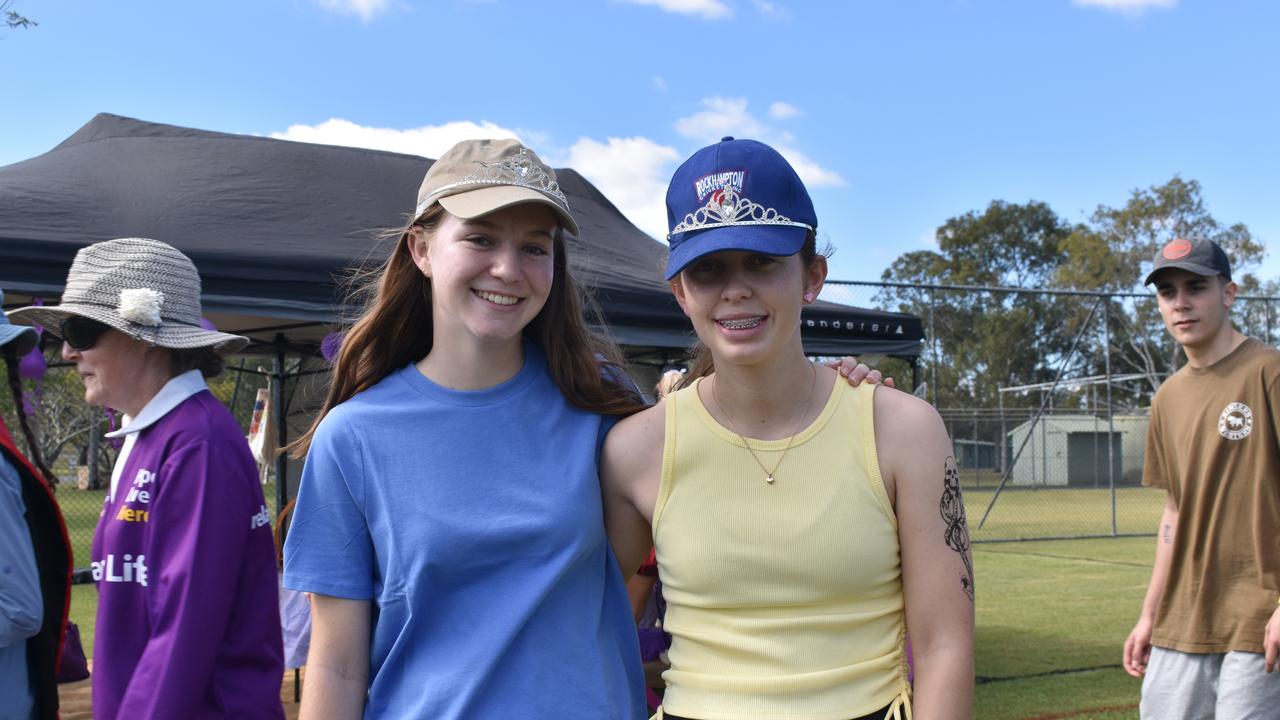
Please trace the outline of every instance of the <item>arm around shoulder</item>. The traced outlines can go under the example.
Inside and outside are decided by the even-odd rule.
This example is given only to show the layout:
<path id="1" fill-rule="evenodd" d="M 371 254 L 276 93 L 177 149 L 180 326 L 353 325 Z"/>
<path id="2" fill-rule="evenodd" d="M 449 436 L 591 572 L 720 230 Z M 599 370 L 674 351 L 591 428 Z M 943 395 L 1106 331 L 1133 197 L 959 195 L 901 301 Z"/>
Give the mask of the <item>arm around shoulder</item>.
<path id="1" fill-rule="evenodd" d="M 886 488 L 891 490 L 898 527 L 908 632 L 915 662 L 915 711 L 918 718 L 971 718 L 974 676 L 974 619 L 975 585 L 966 515 L 952 445 L 940 416 L 931 405 L 913 396 L 882 387 L 876 391 L 875 412 L 876 444 Z"/>
<path id="2" fill-rule="evenodd" d="M 652 543 L 650 525 L 661 476 L 664 437 L 665 407 L 663 402 L 618 422 L 608 435 L 603 448 L 600 469 L 606 529 L 624 577 L 630 577 L 644 560 Z"/>

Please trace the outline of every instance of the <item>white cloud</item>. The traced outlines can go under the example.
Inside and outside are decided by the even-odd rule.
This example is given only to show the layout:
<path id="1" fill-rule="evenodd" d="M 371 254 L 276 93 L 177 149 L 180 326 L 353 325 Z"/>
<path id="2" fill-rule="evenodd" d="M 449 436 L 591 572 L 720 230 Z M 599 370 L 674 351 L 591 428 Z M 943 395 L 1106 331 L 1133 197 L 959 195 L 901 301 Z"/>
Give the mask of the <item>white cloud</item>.
<path id="1" fill-rule="evenodd" d="M 1073 4 L 1082 7 L 1094 7 L 1109 11 L 1132 15 L 1140 15 L 1149 8 L 1174 8 L 1177 4 L 1177 0 L 1073 0 Z"/>
<path id="2" fill-rule="evenodd" d="M 792 148 L 780 145 L 773 145 L 793 167 L 807 187 L 842 187 L 848 184 L 846 180 L 836 172 L 822 167 L 818 163 L 799 151 Z"/>
<path id="3" fill-rule="evenodd" d="M 786 9 L 777 3 L 766 0 L 752 0 L 753 4 L 762 15 L 773 18 L 784 18 L 788 17 L 788 13 Z"/>
<path id="4" fill-rule="evenodd" d="M 760 137 L 766 128 L 747 112 L 747 99 L 740 98 L 708 97 L 701 101 L 704 110 L 687 117 L 678 119 L 675 124 L 676 131 L 683 136 L 706 143 L 714 142 L 725 136 Z"/>
<path id="5" fill-rule="evenodd" d="M 823 167 L 793 146 L 794 136 L 788 132 L 778 132 L 757 120 L 747 109 L 748 101 L 744 98 L 709 97 L 701 101 L 704 110 L 676 121 L 675 128 L 680 135 L 708 144 L 727 136 L 756 139 L 769 143 L 785 157 L 806 184 L 811 187 L 845 186 L 848 182 L 836 172 Z"/>
<path id="6" fill-rule="evenodd" d="M 317 0 L 320 6 L 327 10 L 338 13 L 359 16 L 363 22 L 367 23 L 390 8 L 394 0 Z"/>
<path id="7" fill-rule="evenodd" d="M 770 117 L 776 120 L 784 120 L 793 118 L 803 114 L 800 110 L 794 106 L 782 101 L 775 101 L 770 106 L 769 111 Z"/>
<path id="8" fill-rule="evenodd" d="M 324 144 L 348 146 L 390 151 L 436 158 L 458 142 L 465 139 L 498 138 L 521 138 L 517 132 L 489 122 L 456 121 L 440 125 L 406 129 L 367 127 L 342 119 L 334 118 L 316 125 L 295 124 L 283 132 L 271 133 L 272 138 Z"/>
<path id="9" fill-rule="evenodd" d="M 603 143 L 583 136 L 566 152 L 554 150 L 545 134 L 530 130 L 505 128 L 490 122 L 460 121 L 408 129 L 367 127 L 342 119 L 331 119 L 316 125 L 295 124 L 283 132 L 270 133 L 273 138 L 306 142 L 383 150 L 437 158 L 460 140 L 482 138 L 514 138 L 545 150 L 538 152 L 544 160 L 556 166 L 568 166 L 581 173 L 614 203 L 626 217 L 647 233 L 657 238 L 664 238 L 666 233 L 665 195 L 667 183 L 674 168 L 683 157 L 677 150 L 643 137 L 609 138 Z"/>
<path id="10" fill-rule="evenodd" d="M 655 6 L 666 12 L 685 15 L 699 16 L 705 19 L 715 20 L 729 17 L 732 13 L 731 8 L 722 0 L 625 0 L 634 4 L 650 6 Z"/>
<path id="11" fill-rule="evenodd" d="M 668 92 L 668 84 L 662 76 L 654 76 L 653 81 L 653 85 L 655 89 L 661 92 Z"/>
<path id="12" fill-rule="evenodd" d="M 645 137 L 609 138 L 604 143 L 583 136 L 570 149 L 567 164 L 590 180 L 630 220 L 644 231 L 657 238 L 664 238 L 667 230 L 665 204 L 667 184 L 674 167 L 683 158 L 675 148 L 659 144 Z"/>

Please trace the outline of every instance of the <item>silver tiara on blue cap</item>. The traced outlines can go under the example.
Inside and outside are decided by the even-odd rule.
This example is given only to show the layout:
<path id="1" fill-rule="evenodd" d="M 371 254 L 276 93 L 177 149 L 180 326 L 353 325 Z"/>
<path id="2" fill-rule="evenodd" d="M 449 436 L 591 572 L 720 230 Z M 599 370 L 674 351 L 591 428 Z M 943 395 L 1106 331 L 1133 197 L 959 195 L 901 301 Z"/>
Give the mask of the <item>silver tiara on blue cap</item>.
<path id="1" fill-rule="evenodd" d="M 726 186 L 719 191 L 712 194 L 707 204 L 694 212 L 687 214 L 683 220 L 675 226 L 667 236 L 668 240 L 676 234 L 721 227 L 756 225 L 769 225 L 802 227 L 814 232 L 815 228 L 805 223 L 794 221 L 772 208 L 767 208 L 739 195 L 731 186 Z"/>
<path id="2" fill-rule="evenodd" d="M 428 199 L 418 205 L 417 214 L 421 214 L 435 199 L 456 188 L 471 185 L 489 186 L 502 185 L 525 187 L 552 196 L 567 211 L 568 207 L 567 198 L 560 189 L 558 183 L 534 158 L 526 148 L 521 147 L 515 157 L 494 163 L 480 161 L 481 169 L 466 176 L 460 181 L 446 185 L 434 191 Z"/>

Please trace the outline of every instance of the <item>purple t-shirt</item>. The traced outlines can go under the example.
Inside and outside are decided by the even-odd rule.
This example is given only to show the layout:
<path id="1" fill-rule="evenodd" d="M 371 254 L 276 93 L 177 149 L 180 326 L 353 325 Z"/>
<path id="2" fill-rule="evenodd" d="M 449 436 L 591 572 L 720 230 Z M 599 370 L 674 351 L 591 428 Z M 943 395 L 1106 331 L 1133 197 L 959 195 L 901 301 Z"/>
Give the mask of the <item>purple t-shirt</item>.
<path id="1" fill-rule="evenodd" d="M 228 410 L 207 390 L 192 395 L 152 425 L 141 430 L 123 468 L 114 499 L 107 497 L 93 542 L 92 571 L 99 590 L 92 688 L 94 716 L 100 720 L 144 718 L 283 718 L 280 691 L 283 674 L 283 656 L 277 596 L 277 579 L 270 520 L 253 461 L 242 431 Z"/>

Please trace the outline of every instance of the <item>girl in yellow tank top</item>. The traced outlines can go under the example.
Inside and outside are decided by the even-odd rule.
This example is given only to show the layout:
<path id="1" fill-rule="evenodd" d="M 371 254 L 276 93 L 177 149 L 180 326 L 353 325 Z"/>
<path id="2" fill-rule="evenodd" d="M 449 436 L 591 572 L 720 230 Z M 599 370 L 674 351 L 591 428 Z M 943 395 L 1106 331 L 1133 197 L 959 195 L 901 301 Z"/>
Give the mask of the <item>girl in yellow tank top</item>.
<path id="1" fill-rule="evenodd" d="M 964 512 L 946 430 L 933 407 L 909 395 L 876 386 L 847 387 L 832 370 L 809 363 L 800 340 L 801 309 L 816 299 L 826 276 L 826 263 L 815 247 L 816 215 L 796 172 L 773 149 L 758 142 L 728 138 L 690 157 L 674 175 L 667 199 L 671 231 L 667 279 L 702 343 L 687 385 L 656 406 L 620 422 L 607 437 L 601 465 L 607 528 L 623 569 L 636 569 L 653 542 L 667 605 L 665 628 L 673 637 L 664 703 L 657 716 L 669 720 L 814 720 L 971 718 L 973 674 L 973 577 Z M 904 644 L 909 633 L 915 661 L 915 688 L 908 684 Z"/>

